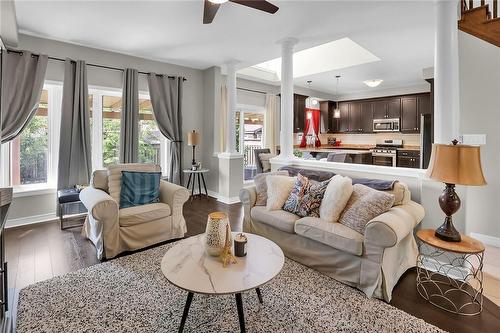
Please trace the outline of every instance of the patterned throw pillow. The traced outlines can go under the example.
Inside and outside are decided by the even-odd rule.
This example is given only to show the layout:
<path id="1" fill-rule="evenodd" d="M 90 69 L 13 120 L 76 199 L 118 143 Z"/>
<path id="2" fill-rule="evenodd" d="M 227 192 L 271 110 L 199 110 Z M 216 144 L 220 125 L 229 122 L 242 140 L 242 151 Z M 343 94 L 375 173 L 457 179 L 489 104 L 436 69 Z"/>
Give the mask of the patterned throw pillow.
<path id="1" fill-rule="evenodd" d="M 297 179 L 289 196 L 283 207 L 283 210 L 293 213 L 301 217 L 311 216 L 315 217 L 319 217 L 319 208 L 330 179 L 322 182 L 312 181 L 298 173 Z"/>
<path id="2" fill-rule="evenodd" d="M 159 202 L 159 190 L 160 186 L 161 172 L 142 172 L 122 171 L 120 198 L 120 209 L 141 205 L 155 203 Z"/>
<path id="3" fill-rule="evenodd" d="M 392 206 L 394 202 L 394 195 L 372 189 L 364 185 L 358 184 L 353 185 L 353 192 L 339 220 L 340 223 L 362 234 L 364 234 L 366 226 L 370 220 L 388 211 Z"/>

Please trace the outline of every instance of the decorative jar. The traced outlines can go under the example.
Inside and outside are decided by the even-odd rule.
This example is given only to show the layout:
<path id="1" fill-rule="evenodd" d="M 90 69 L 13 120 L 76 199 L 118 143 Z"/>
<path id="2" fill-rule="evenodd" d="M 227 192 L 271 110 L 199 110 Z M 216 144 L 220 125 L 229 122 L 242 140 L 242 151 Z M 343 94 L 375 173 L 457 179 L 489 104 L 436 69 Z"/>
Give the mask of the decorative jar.
<path id="1" fill-rule="evenodd" d="M 230 226 L 229 221 L 227 214 L 220 212 L 214 212 L 209 214 L 206 228 L 204 246 L 205 244 L 205 250 L 209 255 L 214 256 L 220 256 L 226 242 L 226 228 L 229 228 L 229 237 L 231 238 Z M 229 243 L 231 244 L 232 240 L 230 238 Z"/>

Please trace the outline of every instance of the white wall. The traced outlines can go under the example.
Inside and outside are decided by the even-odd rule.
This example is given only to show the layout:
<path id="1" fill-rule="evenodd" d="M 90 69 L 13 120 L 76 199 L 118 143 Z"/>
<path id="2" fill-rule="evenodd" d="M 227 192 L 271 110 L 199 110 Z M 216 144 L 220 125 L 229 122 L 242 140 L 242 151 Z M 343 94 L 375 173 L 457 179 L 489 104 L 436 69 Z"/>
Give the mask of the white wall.
<path id="1" fill-rule="evenodd" d="M 493 237 L 500 237 L 500 219 L 498 205 L 500 201 L 500 48 L 463 32 L 459 32 L 459 61 L 460 93 L 460 134 L 487 134 L 487 144 L 481 147 L 482 166 L 488 185 L 483 187 L 468 187 L 466 199 L 461 207 L 466 210 L 466 233 L 477 233 Z"/>
<path id="2" fill-rule="evenodd" d="M 19 35 L 18 48 L 61 58 L 81 59 L 89 63 L 123 68 L 128 67 L 135 68 L 141 71 L 183 76 L 188 80 L 184 82 L 183 109 L 183 132 L 185 137 L 189 131 L 194 129 L 204 135 L 204 118 L 199 115 L 203 112 L 203 100 L 204 96 L 203 83 L 203 72 L 199 70 L 115 53 L 66 43 L 23 35 Z M 55 212 L 55 203 L 54 194 L 44 194 L 35 196 L 19 198 L 14 198 L 9 214 L 9 220 Z M 108 87 L 121 88 L 122 84 L 122 72 L 92 67 L 88 67 L 88 81 L 89 85 Z M 47 80 L 64 81 L 64 63 L 57 61 L 49 60 L 46 77 Z M 184 165 L 190 165 L 191 157 L 191 148 L 184 142 L 183 159 Z M 145 75 L 139 75 L 139 84 L 140 90 L 148 91 L 147 82 Z M 204 150 L 205 144 L 203 140 L 197 148 L 198 153 Z M 204 165 L 210 161 L 202 161 Z"/>

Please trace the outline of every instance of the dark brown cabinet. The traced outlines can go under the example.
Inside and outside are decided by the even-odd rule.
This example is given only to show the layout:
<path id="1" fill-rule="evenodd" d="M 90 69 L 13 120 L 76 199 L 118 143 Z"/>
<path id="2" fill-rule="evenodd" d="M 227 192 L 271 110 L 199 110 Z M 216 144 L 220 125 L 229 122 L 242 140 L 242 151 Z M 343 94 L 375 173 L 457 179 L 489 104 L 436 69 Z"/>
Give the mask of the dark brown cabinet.
<path id="1" fill-rule="evenodd" d="M 361 112 L 361 132 L 364 133 L 372 133 L 373 131 L 373 118 L 374 120 L 373 113 L 373 102 L 362 102 L 361 104 L 360 102 Z"/>
<path id="2" fill-rule="evenodd" d="M 383 99 L 377 100 L 373 102 L 373 119 L 391 119 L 400 117 L 401 107 L 401 98 L 389 98 L 387 99 Z"/>
<path id="3" fill-rule="evenodd" d="M 335 132 L 342 133 L 350 132 L 349 131 L 349 103 L 344 103 L 340 102 L 339 105 L 340 114 L 340 118 L 338 119 L 337 120 L 336 125 Z"/>
<path id="4" fill-rule="evenodd" d="M 335 132 L 335 128 L 334 124 L 336 119 L 334 119 L 333 115 L 336 103 L 332 101 L 323 101 L 321 102 L 320 103 L 320 110 L 321 114 L 320 119 L 320 133 L 333 133 Z"/>
<path id="5" fill-rule="evenodd" d="M 361 133 L 361 104 L 356 102 L 352 102 L 354 103 L 349 103 L 349 132 L 352 133 Z"/>
<path id="6" fill-rule="evenodd" d="M 294 94 L 294 103 L 293 107 L 294 115 L 294 120 L 293 124 L 294 128 L 293 132 L 298 133 L 303 132 L 305 125 L 305 114 L 306 100 L 308 96 L 306 96 L 298 94 Z"/>
<path id="7" fill-rule="evenodd" d="M 416 168 L 420 168 L 420 153 L 419 151 L 411 150 L 398 150 L 397 155 L 397 167 Z"/>
<path id="8" fill-rule="evenodd" d="M 420 130 L 420 116 L 423 114 L 431 114 L 431 105 L 430 98 L 429 94 L 418 95 L 405 97 L 402 98 L 401 117 L 401 132 L 408 133 L 418 133 Z"/>

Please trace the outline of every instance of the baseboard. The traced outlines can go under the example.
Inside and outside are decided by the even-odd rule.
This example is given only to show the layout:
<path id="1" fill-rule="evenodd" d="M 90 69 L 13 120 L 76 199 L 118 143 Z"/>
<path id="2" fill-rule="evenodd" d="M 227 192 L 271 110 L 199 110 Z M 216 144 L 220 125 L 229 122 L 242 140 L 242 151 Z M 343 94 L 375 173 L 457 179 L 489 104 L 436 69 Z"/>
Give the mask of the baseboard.
<path id="1" fill-rule="evenodd" d="M 229 197 L 221 196 L 219 193 L 212 191 L 209 190 L 208 193 L 209 196 L 218 199 L 216 200 L 225 204 L 232 204 L 239 203 L 240 201 L 239 197 Z"/>
<path id="2" fill-rule="evenodd" d="M 7 219 L 6 225 L 5 228 L 10 228 L 22 226 L 32 224 L 42 223 L 46 222 L 50 222 L 58 219 L 58 217 L 54 214 L 56 213 L 47 213 L 49 214 L 44 214 L 25 217 L 13 219 Z"/>
<path id="3" fill-rule="evenodd" d="M 477 233 L 470 233 L 470 236 L 482 242 L 487 245 L 498 247 L 500 247 L 500 238 Z"/>

